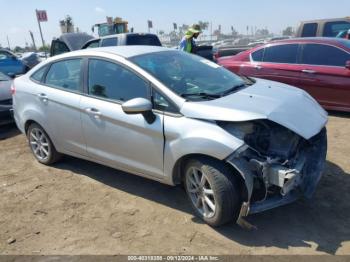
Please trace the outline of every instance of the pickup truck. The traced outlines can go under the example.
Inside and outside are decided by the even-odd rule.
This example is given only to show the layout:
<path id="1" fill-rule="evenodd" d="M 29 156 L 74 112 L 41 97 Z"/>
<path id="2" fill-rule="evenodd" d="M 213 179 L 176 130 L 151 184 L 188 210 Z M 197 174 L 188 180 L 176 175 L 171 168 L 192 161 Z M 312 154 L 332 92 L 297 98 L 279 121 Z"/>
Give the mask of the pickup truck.
<path id="1" fill-rule="evenodd" d="M 87 42 L 83 45 L 81 49 L 82 49 L 111 46 L 130 45 L 143 45 L 160 46 L 162 45 L 157 35 L 152 34 L 148 33 L 124 33 L 120 34 L 110 35 L 98 38 L 92 39 Z"/>
<path id="2" fill-rule="evenodd" d="M 345 17 L 347 18 L 342 18 L 326 19 L 306 21 L 301 22 L 296 32 L 296 37 L 340 37 L 342 34 L 350 29 L 350 17 Z"/>

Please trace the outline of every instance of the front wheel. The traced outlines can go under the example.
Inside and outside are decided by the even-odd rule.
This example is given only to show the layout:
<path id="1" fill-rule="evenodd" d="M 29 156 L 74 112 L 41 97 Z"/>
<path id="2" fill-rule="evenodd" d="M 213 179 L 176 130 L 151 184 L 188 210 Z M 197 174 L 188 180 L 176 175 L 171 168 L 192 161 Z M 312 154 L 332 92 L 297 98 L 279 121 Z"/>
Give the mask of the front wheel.
<path id="1" fill-rule="evenodd" d="M 241 202 L 240 198 L 239 189 L 233 173 L 224 163 L 215 160 L 203 158 L 198 158 L 188 161 L 185 167 L 185 174 L 184 181 L 186 191 L 192 205 L 198 216 L 204 220 L 208 224 L 212 226 L 219 226 L 232 221 L 237 218 L 239 211 Z"/>

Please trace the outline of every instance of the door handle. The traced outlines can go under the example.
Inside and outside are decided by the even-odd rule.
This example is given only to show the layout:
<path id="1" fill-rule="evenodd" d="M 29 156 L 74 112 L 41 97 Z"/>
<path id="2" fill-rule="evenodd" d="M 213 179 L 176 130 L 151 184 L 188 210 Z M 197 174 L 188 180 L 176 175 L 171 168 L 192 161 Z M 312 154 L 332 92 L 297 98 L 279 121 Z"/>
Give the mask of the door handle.
<path id="1" fill-rule="evenodd" d="M 47 102 L 48 100 L 48 99 L 47 95 L 43 93 L 39 93 L 38 95 L 37 93 L 38 98 L 44 102 Z"/>
<path id="2" fill-rule="evenodd" d="M 315 74 L 316 72 L 317 71 L 305 69 L 301 71 L 304 73 L 311 74 Z"/>
<path id="3" fill-rule="evenodd" d="M 255 65 L 254 68 L 258 70 L 261 70 L 262 68 L 263 67 L 259 65 Z"/>
<path id="4" fill-rule="evenodd" d="M 88 114 L 92 115 L 97 119 L 102 115 L 100 111 L 98 109 L 94 108 L 86 108 L 85 110 Z"/>

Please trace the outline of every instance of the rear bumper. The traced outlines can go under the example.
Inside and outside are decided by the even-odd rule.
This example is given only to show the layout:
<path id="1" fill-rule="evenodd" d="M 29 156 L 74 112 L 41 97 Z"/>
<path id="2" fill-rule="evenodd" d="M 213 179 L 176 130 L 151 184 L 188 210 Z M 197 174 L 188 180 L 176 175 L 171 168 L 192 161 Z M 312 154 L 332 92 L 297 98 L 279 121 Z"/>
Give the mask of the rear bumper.
<path id="1" fill-rule="evenodd" d="M 249 168 L 249 164 L 238 158 L 229 158 L 227 161 L 241 173 L 245 181 L 247 196 L 242 205 L 237 222 L 243 217 L 253 214 L 258 213 L 291 203 L 302 197 L 311 198 L 315 191 L 322 174 L 326 160 L 327 144 L 327 138 L 326 129 L 324 128 L 320 133 L 308 141 L 309 146 L 302 152 L 306 158 L 306 162 L 302 172 L 303 174 L 301 182 L 292 190 L 287 195 L 277 194 L 269 195 L 262 201 L 251 202 L 251 197 L 254 190 L 254 173 Z"/>

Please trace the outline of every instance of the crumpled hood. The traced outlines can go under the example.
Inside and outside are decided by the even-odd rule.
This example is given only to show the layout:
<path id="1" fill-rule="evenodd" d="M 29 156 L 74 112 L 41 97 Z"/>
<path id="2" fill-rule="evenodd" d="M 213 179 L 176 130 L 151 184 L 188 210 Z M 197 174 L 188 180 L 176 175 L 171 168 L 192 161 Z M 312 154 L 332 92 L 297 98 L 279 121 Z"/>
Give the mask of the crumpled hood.
<path id="1" fill-rule="evenodd" d="M 308 94 L 303 90 L 281 83 L 260 79 L 257 79 L 255 84 L 230 95 L 214 100 L 199 102 L 185 102 L 180 111 L 186 117 L 209 120 L 226 121 L 232 121 L 236 122 L 263 119 L 267 119 L 283 126 L 293 131 L 304 138 L 309 139 L 320 132 L 322 128 L 326 125 L 328 118 L 327 112 Z"/>

